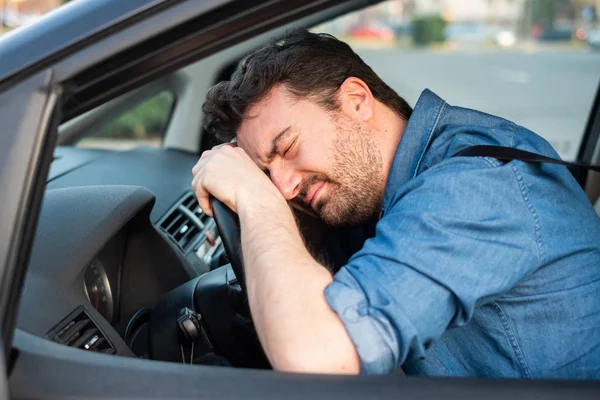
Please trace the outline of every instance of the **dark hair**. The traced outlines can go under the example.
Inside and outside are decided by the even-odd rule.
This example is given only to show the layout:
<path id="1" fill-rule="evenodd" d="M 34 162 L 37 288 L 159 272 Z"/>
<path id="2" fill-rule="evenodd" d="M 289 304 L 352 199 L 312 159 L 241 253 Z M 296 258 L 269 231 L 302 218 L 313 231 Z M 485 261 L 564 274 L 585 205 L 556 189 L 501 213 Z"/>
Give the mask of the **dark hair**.
<path id="1" fill-rule="evenodd" d="M 204 114 L 204 128 L 222 141 L 227 142 L 234 138 L 248 108 L 262 99 L 276 84 L 284 84 L 291 93 L 299 98 L 311 98 L 327 110 L 338 109 L 337 90 L 348 77 L 355 77 L 365 81 L 375 98 L 394 111 L 403 119 L 408 120 L 412 110 L 405 100 L 379 78 L 371 68 L 345 43 L 328 34 L 319 34 L 311 33 L 304 29 L 295 29 L 287 32 L 282 40 L 273 39 L 265 46 L 251 54 L 236 70 L 229 81 L 220 82 L 209 90 L 206 101 L 202 107 Z"/>

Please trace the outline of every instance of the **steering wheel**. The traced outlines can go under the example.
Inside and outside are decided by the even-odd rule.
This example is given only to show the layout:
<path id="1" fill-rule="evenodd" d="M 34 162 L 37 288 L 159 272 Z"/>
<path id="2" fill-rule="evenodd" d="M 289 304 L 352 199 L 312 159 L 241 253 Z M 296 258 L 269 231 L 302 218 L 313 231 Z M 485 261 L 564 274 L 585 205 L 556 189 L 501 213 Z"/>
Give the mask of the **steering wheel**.
<path id="1" fill-rule="evenodd" d="M 241 245 L 241 236 L 239 216 L 226 205 L 212 196 L 209 201 L 213 211 L 214 218 L 223 244 L 236 277 L 244 293 L 246 292 L 244 266 Z"/>

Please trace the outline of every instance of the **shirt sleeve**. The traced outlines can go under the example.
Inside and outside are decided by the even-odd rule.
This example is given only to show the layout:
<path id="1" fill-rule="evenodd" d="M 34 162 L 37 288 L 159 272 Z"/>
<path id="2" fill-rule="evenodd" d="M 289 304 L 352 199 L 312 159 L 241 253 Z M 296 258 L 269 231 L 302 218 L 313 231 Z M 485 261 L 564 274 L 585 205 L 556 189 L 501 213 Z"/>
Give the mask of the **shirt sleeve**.
<path id="1" fill-rule="evenodd" d="M 361 372 L 368 374 L 387 373 L 402 365 L 405 360 L 425 357 L 425 350 L 450 327 L 458 327 L 468 322 L 476 307 L 500 296 L 516 284 L 539 265 L 540 250 L 536 235 L 536 214 L 529 206 L 527 190 L 519 171 L 513 163 L 505 164 L 482 158 L 457 158 L 444 161 L 423 173 L 398 189 L 376 228 L 376 236 L 366 241 L 364 245 L 334 277 L 334 281 L 326 288 L 325 295 L 329 304 L 342 320 L 361 360 Z"/>

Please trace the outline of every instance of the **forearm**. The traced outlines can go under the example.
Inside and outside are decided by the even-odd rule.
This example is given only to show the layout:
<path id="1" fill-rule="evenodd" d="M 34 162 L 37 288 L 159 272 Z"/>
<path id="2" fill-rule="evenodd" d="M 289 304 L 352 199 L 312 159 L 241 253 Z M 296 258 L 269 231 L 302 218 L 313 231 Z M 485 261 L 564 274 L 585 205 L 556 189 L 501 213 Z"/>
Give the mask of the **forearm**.
<path id="1" fill-rule="evenodd" d="M 330 309 L 323 292 L 333 279 L 326 269 L 313 259 L 305 247 L 290 209 L 283 199 L 272 198 L 260 203 L 238 208 L 242 229 L 242 246 L 246 271 L 246 282 L 252 314 L 263 348 L 275 369 L 300 372 L 359 373 L 359 363 L 356 351 L 339 317 Z"/>

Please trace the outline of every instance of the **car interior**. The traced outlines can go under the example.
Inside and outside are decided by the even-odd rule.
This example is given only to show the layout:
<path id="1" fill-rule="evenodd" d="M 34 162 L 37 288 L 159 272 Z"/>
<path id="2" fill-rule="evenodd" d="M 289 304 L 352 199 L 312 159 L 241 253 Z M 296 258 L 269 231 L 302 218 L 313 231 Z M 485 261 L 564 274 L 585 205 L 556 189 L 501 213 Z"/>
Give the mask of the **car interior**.
<path id="1" fill-rule="evenodd" d="M 270 368 L 253 328 L 245 296 L 234 273 L 214 220 L 201 212 L 191 186 L 191 170 L 202 152 L 218 143 L 202 129 L 202 105 L 209 87 L 228 77 L 243 58 L 271 38 L 280 36 L 292 26 L 312 26 L 355 8 L 356 4 L 331 8 L 294 23 L 283 26 L 233 46 L 113 99 L 59 126 L 58 140 L 47 181 L 45 194 L 17 323 L 20 330 L 68 346 L 95 352 L 181 363 L 222 364 L 238 367 Z M 93 140 L 112 121 L 145 102 L 166 94 L 169 99 L 164 105 L 166 118 L 163 135 L 156 141 L 129 143 L 118 149 L 104 148 Z"/>
<path id="2" fill-rule="evenodd" d="M 19 347 L 35 346 L 35 338 L 54 343 L 50 349 L 77 348 L 83 358 L 90 353 L 103 353 L 118 357 L 142 358 L 176 363 L 217 365 L 246 368 L 269 369 L 270 365 L 262 350 L 252 323 L 243 284 L 228 252 L 223 238 L 224 222 L 217 223 L 201 211 L 191 187 L 192 169 L 202 152 L 219 143 L 202 129 L 202 105 L 209 87 L 228 78 L 244 57 L 273 37 L 279 37 L 292 26 L 312 27 L 368 5 L 368 1 L 354 1 L 322 9 L 302 18 L 266 31 L 164 75 L 94 107 L 59 125 L 57 143 L 47 178 L 43 201 L 19 308 L 15 341 Z M 128 115 L 147 102 L 158 105 L 159 122 L 153 121 L 157 135 L 106 145 L 111 123 Z M 600 214 L 600 174 L 590 173 L 581 183 Z M 600 154 L 596 147 L 594 159 L 598 162 Z M 413 105 L 417 98 L 408 98 Z"/>

